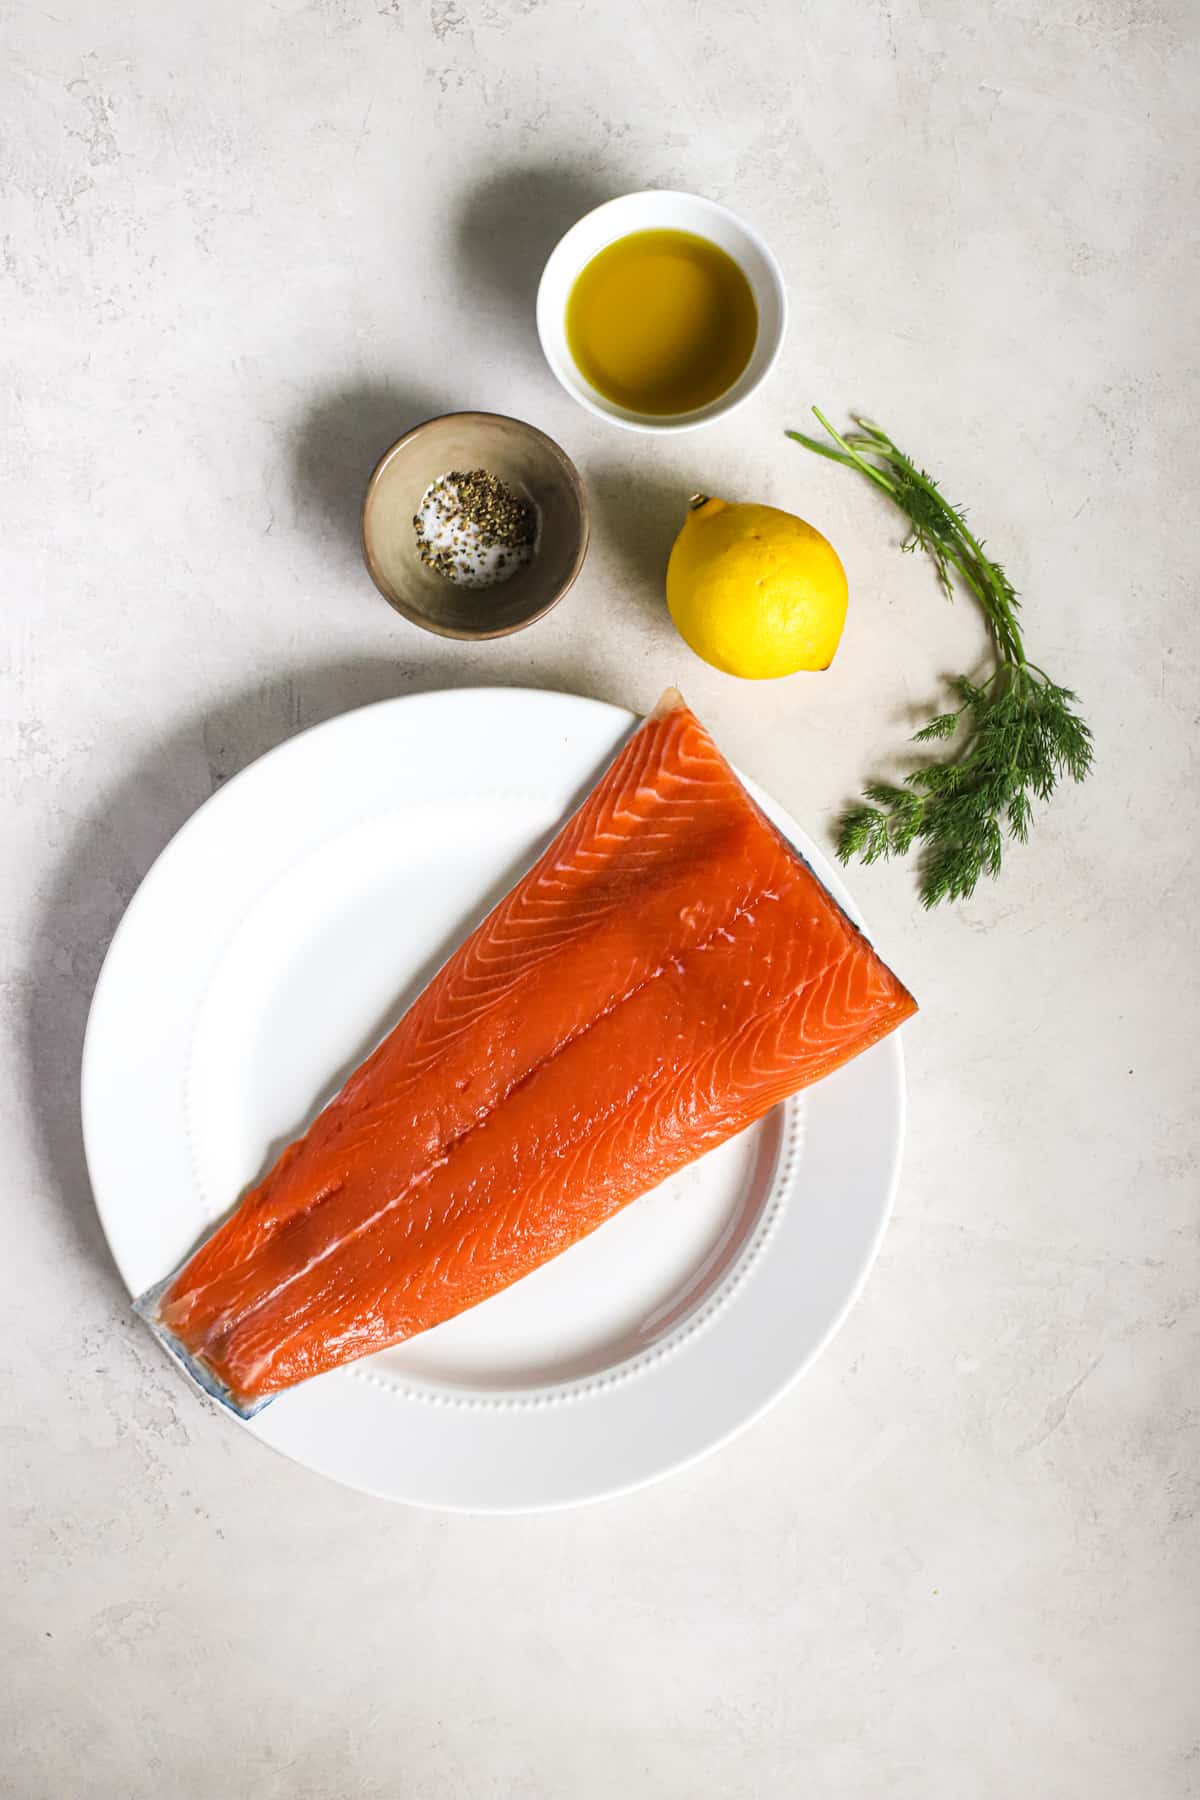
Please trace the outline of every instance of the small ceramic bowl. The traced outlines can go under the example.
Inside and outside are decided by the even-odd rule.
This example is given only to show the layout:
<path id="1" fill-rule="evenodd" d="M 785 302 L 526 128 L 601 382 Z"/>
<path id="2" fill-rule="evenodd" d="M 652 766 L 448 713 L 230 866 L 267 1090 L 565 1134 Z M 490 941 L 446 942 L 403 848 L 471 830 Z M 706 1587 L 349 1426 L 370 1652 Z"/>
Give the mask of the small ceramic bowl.
<path id="1" fill-rule="evenodd" d="M 362 510 L 362 544 L 368 571 L 383 596 L 409 621 L 441 636 L 462 640 L 495 638 L 516 632 L 548 613 L 573 585 L 585 558 L 589 533 L 587 504 L 579 474 L 560 446 L 535 427 L 511 417 L 481 412 L 464 412 L 439 416 L 413 428 L 384 453 L 369 479 Z M 451 470 L 485 469 L 534 502 L 540 513 L 540 532 L 533 560 L 501 584 L 481 589 L 457 585 L 421 561 L 412 520 L 430 483 Z"/>
<path id="2" fill-rule="evenodd" d="M 784 339 L 787 317 L 786 293 L 780 268 L 766 243 L 754 229 L 723 205 L 683 192 L 647 190 L 607 201 L 577 221 L 557 244 L 543 270 L 537 297 L 537 328 L 545 357 L 563 388 L 590 411 L 628 429 L 656 433 L 684 432 L 723 416 L 746 400 L 761 384 L 776 361 Z M 705 406 L 684 414 L 659 416 L 635 413 L 605 399 L 582 375 L 570 354 L 565 322 L 568 297 L 575 280 L 585 265 L 607 245 L 633 232 L 664 229 L 688 232 L 713 242 L 736 261 L 750 283 L 758 313 L 758 335 L 750 360 L 735 384 Z"/>

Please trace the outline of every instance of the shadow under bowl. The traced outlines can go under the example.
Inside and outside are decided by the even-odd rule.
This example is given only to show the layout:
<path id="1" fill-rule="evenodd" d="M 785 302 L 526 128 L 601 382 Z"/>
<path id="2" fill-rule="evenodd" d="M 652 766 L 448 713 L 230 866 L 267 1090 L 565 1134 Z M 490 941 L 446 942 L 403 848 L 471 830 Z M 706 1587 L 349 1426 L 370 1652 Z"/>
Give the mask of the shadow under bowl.
<path id="1" fill-rule="evenodd" d="M 441 415 L 413 428 L 386 451 L 370 477 L 362 509 L 362 545 L 367 568 L 380 593 L 409 621 L 441 636 L 462 640 L 487 639 L 512 634 L 542 617 L 554 607 L 574 583 L 585 558 L 589 533 L 588 510 L 581 479 L 572 462 L 553 440 L 533 426 L 508 416 L 479 412 Z M 483 468 L 534 502 L 540 513 L 539 539 L 533 560 L 502 583 L 481 589 L 456 585 L 421 560 L 412 520 L 429 485 L 450 471 Z"/>

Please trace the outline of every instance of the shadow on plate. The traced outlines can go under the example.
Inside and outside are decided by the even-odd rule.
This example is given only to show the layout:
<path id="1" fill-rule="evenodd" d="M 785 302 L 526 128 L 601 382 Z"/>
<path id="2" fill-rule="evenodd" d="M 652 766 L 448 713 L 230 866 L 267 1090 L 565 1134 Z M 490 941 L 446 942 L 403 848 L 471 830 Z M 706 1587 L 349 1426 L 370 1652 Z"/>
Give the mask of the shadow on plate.
<path id="1" fill-rule="evenodd" d="M 413 671 L 392 660 L 364 658 L 321 664 L 264 682 L 181 725 L 98 803 L 69 846 L 44 896 L 26 970 L 18 1077 L 33 1125 L 42 1178 L 77 1248 L 102 1271 L 123 1303 L 124 1289 L 109 1256 L 93 1203 L 83 1151 L 79 1090 L 81 1055 L 89 1005 L 106 951 L 129 901 L 154 860 L 191 813 L 230 777 L 297 732 L 359 706 L 402 695 L 488 683 L 590 693 L 578 669 L 528 668 L 524 652 L 502 667 L 493 658 L 485 675 L 477 663 L 450 652 L 431 656 Z M 380 1025 L 380 1035 L 399 1014 L 393 999 Z"/>

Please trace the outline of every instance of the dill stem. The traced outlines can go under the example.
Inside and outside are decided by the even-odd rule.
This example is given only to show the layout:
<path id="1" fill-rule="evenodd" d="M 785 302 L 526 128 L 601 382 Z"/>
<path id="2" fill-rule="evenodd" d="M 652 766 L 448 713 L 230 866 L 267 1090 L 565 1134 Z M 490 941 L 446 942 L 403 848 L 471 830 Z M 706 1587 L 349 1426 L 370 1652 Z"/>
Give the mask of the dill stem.
<path id="1" fill-rule="evenodd" d="M 949 507 L 933 482 L 909 459 L 879 427 L 862 418 L 855 419 L 860 431 L 844 435 L 838 432 L 815 404 L 811 412 L 841 449 L 841 454 L 795 431 L 787 434 L 832 460 L 849 461 L 892 498 L 898 498 L 897 482 L 867 459 L 871 454 L 885 462 L 904 480 L 919 488 L 944 514 L 943 532 L 932 538 L 941 557 L 952 564 L 986 613 L 998 651 L 1008 660 L 1018 664 L 1026 662 L 1023 643 L 1013 606 L 1004 592 L 998 572 L 963 519 Z"/>
<path id="2" fill-rule="evenodd" d="M 895 499 L 896 491 L 894 483 L 882 472 L 867 462 L 836 430 L 815 405 L 812 410 L 821 424 L 849 456 L 856 466 L 891 497 Z"/>

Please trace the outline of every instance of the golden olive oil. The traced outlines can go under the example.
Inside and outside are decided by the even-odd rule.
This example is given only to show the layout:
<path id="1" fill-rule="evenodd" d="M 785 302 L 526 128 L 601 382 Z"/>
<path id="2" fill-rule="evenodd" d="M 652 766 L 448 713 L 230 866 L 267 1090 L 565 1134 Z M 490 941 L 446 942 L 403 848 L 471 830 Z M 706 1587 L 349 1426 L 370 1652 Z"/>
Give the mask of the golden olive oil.
<path id="1" fill-rule="evenodd" d="M 565 318 L 568 347 L 579 371 L 603 398 L 632 412 L 653 416 L 681 415 L 709 404 L 734 384 L 750 360 L 758 334 L 757 310 L 749 281 L 734 259 L 712 242 L 685 231 L 661 229 L 634 232 L 605 247 L 582 269 L 569 294 Z"/>

